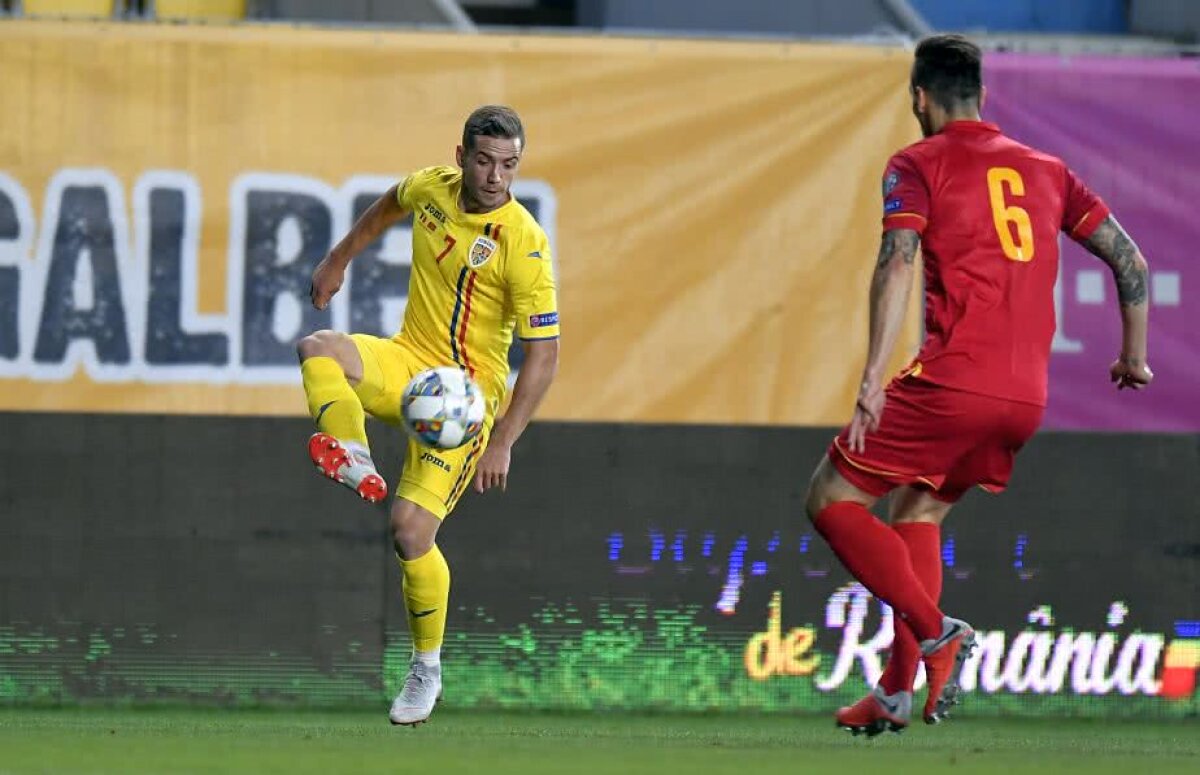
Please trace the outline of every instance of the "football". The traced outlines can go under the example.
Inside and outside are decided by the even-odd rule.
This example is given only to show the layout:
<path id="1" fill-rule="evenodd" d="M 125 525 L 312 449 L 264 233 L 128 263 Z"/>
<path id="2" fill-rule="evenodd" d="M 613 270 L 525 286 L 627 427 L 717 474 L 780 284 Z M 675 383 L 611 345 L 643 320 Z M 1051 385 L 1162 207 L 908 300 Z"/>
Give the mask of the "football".
<path id="1" fill-rule="evenodd" d="M 440 449 L 452 449 L 462 446 L 476 437 L 483 428 L 485 413 L 485 399 L 479 387 L 466 371 L 456 367 L 438 367 L 419 372 L 406 386 L 401 401 L 401 409 L 406 430 L 415 441 L 424 446 Z"/>

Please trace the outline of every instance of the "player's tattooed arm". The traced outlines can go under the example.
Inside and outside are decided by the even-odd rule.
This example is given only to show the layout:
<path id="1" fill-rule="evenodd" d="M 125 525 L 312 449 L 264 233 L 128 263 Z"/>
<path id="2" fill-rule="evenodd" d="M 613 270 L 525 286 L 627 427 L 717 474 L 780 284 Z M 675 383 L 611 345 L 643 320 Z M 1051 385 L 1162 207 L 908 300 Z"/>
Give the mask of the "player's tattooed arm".
<path id="1" fill-rule="evenodd" d="M 1113 216 L 1109 215 L 1083 244 L 1089 251 L 1107 264 L 1113 273 L 1116 282 L 1119 302 L 1123 305 L 1141 305 L 1147 301 L 1147 263 L 1134 242 Z"/>
<path id="2" fill-rule="evenodd" d="M 920 240 L 919 233 L 908 228 L 884 231 L 871 283 L 869 302 L 869 333 L 867 361 L 862 376 L 854 414 L 851 420 L 849 442 L 852 451 L 861 452 L 864 448 L 866 432 L 878 427 L 886 399 L 883 389 L 883 378 L 902 327 L 915 272 L 914 263 Z"/>
<path id="3" fill-rule="evenodd" d="M 1110 367 L 1110 378 L 1120 388 L 1142 389 L 1154 378 L 1147 362 L 1148 306 L 1147 301 L 1147 262 L 1134 242 L 1111 214 L 1106 218 L 1089 238 L 1083 242 L 1085 247 L 1109 266 L 1115 278 L 1122 319 L 1123 333 L 1120 355 Z"/>
<path id="4" fill-rule="evenodd" d="M 871 284 L 869 301 L 870 333 L 867 364 L 864 370 L 864 385 L 872 389 L 881 384 L 883 375 L 902 326 L 915 271 L 913 266 L 920 241 L 920 235 L 912 229 L 893 229 L 883 233 Z"/>
<path id="5" fill-rule="evenodd" d="M 876 264 L 876 274 L 890 265 L 894 260 L 898 259 L 909 265 L 913 264 L 921 237 L 915 231 L 907 229 L 894 229 L 884 232 Z"/>

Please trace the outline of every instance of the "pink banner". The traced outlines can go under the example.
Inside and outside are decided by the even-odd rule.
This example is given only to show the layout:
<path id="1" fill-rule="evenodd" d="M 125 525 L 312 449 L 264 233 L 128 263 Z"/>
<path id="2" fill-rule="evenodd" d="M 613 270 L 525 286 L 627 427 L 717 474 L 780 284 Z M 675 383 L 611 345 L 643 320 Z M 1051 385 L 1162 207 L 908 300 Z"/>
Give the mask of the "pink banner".
<path id="1" fill-rule="evenodd" d="M 1196 260 L 1200 234 L 1200 63 L 1193 60 L 1039 56 L 994 54 L 985 63 L 986 101 L 984 114 L 1017 140 L 1063 158 L 1112 208 L 1117 218 L 1135 239 L 1150 263 L 1151 321 L 1149 359 L 1157 377 L 1149 390 L 1136 394 L 1111 388 L 1106 370 L 1120 348 L 1120 323 L 1113 281 L 1107 267 L 1065 237 L 1058 289 L 1059 324 L 1050 370 L 1050 398 L 1044 427 L 1059 429 L 1200 432 L 1200 298 Z"/>

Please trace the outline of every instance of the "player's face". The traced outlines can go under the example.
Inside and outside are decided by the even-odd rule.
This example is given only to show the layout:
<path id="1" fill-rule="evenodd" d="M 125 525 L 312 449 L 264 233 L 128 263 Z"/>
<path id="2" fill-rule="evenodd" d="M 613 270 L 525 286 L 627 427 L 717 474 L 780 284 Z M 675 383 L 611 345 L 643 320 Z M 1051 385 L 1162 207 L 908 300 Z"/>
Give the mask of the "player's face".
<path id="1" fill-rule="evenodd" d="M 508 201 L 510 188 L 518 170 L 522 149 L 520 140 L 515 138 L 499 138 L 478 136 L 473 138 L 470 148 L 459 146 L 457 150 L 457 161 L 463 172 L 463 205 L 469 211 L 485 212 L 498 208 Z"/>
<path id="2" fill-rule="evenodd" d="M 932 120 L 930 114 L 930 107 L 931 103 L 926 92 L 920 87 L 910 87 L 910 91 L 912 98 L 912 111 L 918 122 L 922 131 L 924 137 L 928 138 L 935 133 Z"/>

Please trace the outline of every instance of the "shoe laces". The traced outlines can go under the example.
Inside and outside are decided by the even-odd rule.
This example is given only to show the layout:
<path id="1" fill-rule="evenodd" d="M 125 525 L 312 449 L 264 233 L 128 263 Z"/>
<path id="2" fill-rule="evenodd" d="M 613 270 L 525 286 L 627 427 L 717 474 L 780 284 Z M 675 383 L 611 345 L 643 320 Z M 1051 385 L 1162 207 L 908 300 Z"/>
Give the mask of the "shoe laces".
<path id="1" fill-rule="evenodd" d="M 414 662 L 411 666 L 400 695 L 402 701 L 409 703 L 416 703 L 425 691 L 431 689 L 434 679 L 429 668 L 422 663 Z"/>

